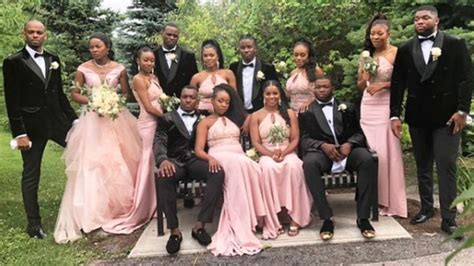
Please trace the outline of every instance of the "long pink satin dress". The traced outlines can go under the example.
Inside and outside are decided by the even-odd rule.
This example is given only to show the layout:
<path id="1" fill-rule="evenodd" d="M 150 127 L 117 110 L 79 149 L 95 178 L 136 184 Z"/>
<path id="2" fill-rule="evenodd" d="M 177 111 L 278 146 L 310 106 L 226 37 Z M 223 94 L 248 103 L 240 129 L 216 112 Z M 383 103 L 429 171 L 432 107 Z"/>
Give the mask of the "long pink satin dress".
<path id="1" fill-rule="evenodd" d="M 286 87 L 287 92 L 289 96 L 290 101 L 292 110 L 298 113 L 301 107 L 302 107 L 315 99 L 313 88 L 314 85 L 308 81 L 307 77 L 301 73 L 297 72 L 297 73 L 293 75 L 287 80 Z"/>
<path id="2" fill-rule="evenodd" d="M 156 198 L 154 178 L 155 166 L 155 161 L 153 151 L 153 145 L 155 133 L 157 125 L 157 118 L 152 114 L 148 113 L 138 95 L 134 92 L 136 98 L 140 106 L 140 112 L 137 123 L 137 127 L 141 140 L 141 156 L 138 168 L 136 181 L 133 198 L 133 204 L 128 214 L 121 218 L 116 219 L 116 224 L 113 230 L 124 233 L 130 233 L 137 229 L 149 221 L 153 216 L 156 211 Z M 149 100 L 154 107 L 161 111 L 161 107 L 158 100 L 163 91 L 158 82 L 153 79 L 147 90 Z"/>
<path id="3" fill-rule="evenodd" d="M 228 84 L 226 80 L 222 77 L 216 74 L 210 74 L 204 79 L 200 85 L 198 90 L 199 94 L 200 100 L 198 107 L 199 110 L 206 110 L 211 113 L 213 112 L 213 107 L 211 101 L 213 90 L 216 85 L 223 84 Z"/>
<path id="4" fill-rule="evenodd" d="M 220 117 L 209 129 L 208 136 L 209 155 L 213 156 L 221 165 L 225 173 L 225 179 L 223 189 L 224 200 L 217 230 L 212 238 L 212 242 L 207 248 L 216 256 L 220 255 L 229 256 L 248 254 L 250 255 L 255 254 L 261 251 L 262 245 L 255 235 L 253 231 L 257 225 L 257 218 L 265 215 L 265 208 L 260 187 L 260 179 L 261 175 L 259 165 L 246 156 L 239 141 L 240 135 L 240 129 L 230 120 L 224 117 Z"/>
<path id="5" fill-rule="evenodd" d="M 383 90 L 378 92 L 372 96 L 364 90 L 361 106 L 361 116 L 360 123 L 367 140 L 369 147 L 373 149 L 377 152 L 379 161 L 378 168 L 378 198 L 381 215 L 407 217 L 407 202 L 405 188 L 405 180 L 400 140 L 391 132 L 390 112 L 389 108 L 390 102 L 390 90 Z M 369 82 L 373 83 L 378 82 L 390 82 L 392 73 L 393 66 L 388 60 L 383 57 L 378 57 L 379 65 L 376 76 L 372 77 Z"/>
<path id="6" fill-rule="evenodd" d="M 139 133 L 137 129 L 137 119 L 125 108 L 114 121 L 107 117 L 100 117 L 94 112 L 88 112 L 84 108 L 78 122 L 70 131 L 67 138 L 67 146 L 63 155 L 66 167 L 67 182 L 59 211 L 54 234 L 55 242 L 64 243 L 82 238 L 82 231 L 87 233 L 100 228 L 107 232 L 116 234 L 129 233 L 135 228 L 116 227 L 126 219 L 134 205 L 134 194 L 137 184 L 137 173 L 141 152 L 141 142 Z M 118 66 L 105 75 L 104 80 L 95 72 L 83 65 L 79 66 L 78 70 L 84 74 L 86 84 L 90 86 L 97 86 L 105 82 L 113 87 L 117 87 L 119 81 L 120 73 L 125 69 L 123 65 Z"/>
<path id="7" fill-rule="evenodd" d="M 263 235 L 264 238 L 276 238 L 278 235 L 278 230 L 281 226 L 278 220 L 277 214 L 285 207 L 288 211 L 288 213 L 292 220 L 302 227 L 307 226 L 311 221 L 311 215 L 312 197 L 306 185 L 303 169 L 303 163 L 294 152 L 285 156 L 283 162 L 275 162 L 270 156 L 261 156 L 259 162 L 262 172 L 262 188 L 264 199 L 268 207 L 269 211 L 265 217 Z M 276 113 L 274 114 L 268 114 L 261 122 L 259 126 L 259 133 L 262 140 L 262 145 L 271 150 L 278 149 L 285 150 L 289 143 L 288 139 L 278 145 L 270 143 L 270 137 L 269 135 L 271 127 L 276 123 L 286 126 L 286 122 L 280 114 Z M 288 135 L 291 133 L 288 127 Z"/>

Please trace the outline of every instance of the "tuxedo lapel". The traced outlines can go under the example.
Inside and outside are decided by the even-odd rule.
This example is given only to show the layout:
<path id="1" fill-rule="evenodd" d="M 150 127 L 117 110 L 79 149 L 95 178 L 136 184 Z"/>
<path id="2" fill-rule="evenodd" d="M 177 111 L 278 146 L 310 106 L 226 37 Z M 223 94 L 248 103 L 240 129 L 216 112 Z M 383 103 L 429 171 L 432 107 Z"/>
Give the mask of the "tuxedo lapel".
<path id="1" fill-rule="evenodd" d="M 50 69 L 51 67 L 51 57 L 50 55 L 46 55 L 44 56 L 46 69 L 45 68 L 46 74 L 45 86 L 44 89 L 46 90 L 48 86 L 49 81 L 50 81 L 52 69 Z"/>
<path id="2" fill-rule="evenodd" d="M 181 59 L 180 54 L 181 56 L 181 50 L 179 46 L 177 46 L 176 49 L 175 54 L 176 52 L 176 59 L 171 61 L 171 65 L 169 74 L 168 81 L 169 83 L 175 76 L 177 71 L 178 65 Z"/>
<path id="3" fill-rule="evenodd" d="M 158 55 L 158 59 L 160 66 L 161 70 L 164 74 L 167 79 L 167 83 L 168 82 L 170 81 L 169 77 L 169 73 L 170 71 L 166 60 L 165 55 L 161 46 L 158 49 L 157 53 Z"/>
<path id="4" fill-rule="evenodd" d="M 332 132 L 327 121 L 325 116 L 320 105 L 317 102 L 311 106 L 311 111 L 315 117 L 319 126 L 323 132 L 324 133 L 329 136 L 333 136 Z"/>
<path id="5" fill-rule="evenodd" d="M 174 121 L 176 126 L 183 136 L 187 138 L 188 139 L 191 137 L 184 123 L 184 122 L 179 114 L 175 109 L 174 111 L 172 111 L 171 115 Z"/>
<path id="6" fill-rule="evenodd" d="M 45 77 L 44 77 L 40 68 L 36 63 L 31 57 L 26 50 L 25 48 L 23 51 L 23 57 L 22 59 L 26 66 L 27 65 L 44 83 L 45 81 Z"/>
<path id="7" fill-rule="evenodd" d="M 236 73 L 237 87 L 238 92 L 242 99 L 244 100 L 243 85 L 243 65 L 241 60 L 238 64 Z"/>
<path id="8" fill-rule="evenodd" d="M 439 60 L 437 60 L 433 61 L 432 55 L 430 51 L 430 55 L 429 60 L 424 72 L 423 73 L 421 81 L 422 82 L 428 79 L 433 73 L 436 68 L 437 64 Z M 433 44 L 433 48 L 437 47 L 441 49 L 443 45 L 444 41 L 444 35 L 442 32 L 438 32 L 437 36 Z"/>
<path id="9" fill-rule="evenodd" d="M 333 123 L 336 136 L 336 137 L 341 135 L 344 129 L 343 119 L 343 115 L 341 111 L 338 110 L 339 104 L 339 103 L 335 98 L 333 108 L 333 115 L 334 123 Z"/>
<path id="10" fill-rule="evenodd" d="M 257 73 L 262 70 L 261 69 L 262 65 L 260 60 L 257 58 L 256 60 L 254 72 L 254 76 L 252 90 L 252 100 L 256 98 L 258 95 L 258 93 L 260 86 L 261 81 L 257 80 Z"/>
<path id="11" fill-rule="evenodd" d="M 421 76 L 425 71 L 426 65 L 424 59 L 420 43 L 417 37 L 414 37 L 412 40 L 412 56 L 415 66 Z"/>

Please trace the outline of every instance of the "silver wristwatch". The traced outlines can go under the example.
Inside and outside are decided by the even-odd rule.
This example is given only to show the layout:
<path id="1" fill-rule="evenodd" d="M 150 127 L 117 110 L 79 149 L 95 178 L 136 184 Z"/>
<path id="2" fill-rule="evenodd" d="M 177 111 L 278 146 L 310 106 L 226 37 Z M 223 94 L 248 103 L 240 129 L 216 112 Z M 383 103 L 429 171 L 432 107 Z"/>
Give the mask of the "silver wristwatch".
<path id="1" fill-rule="evenodd" d="M 466 117 L 467 115 L 467 113 L 463 111 L 459 110 L 458 109 L 457 114 L 458 114 L 463 117 Z"/>

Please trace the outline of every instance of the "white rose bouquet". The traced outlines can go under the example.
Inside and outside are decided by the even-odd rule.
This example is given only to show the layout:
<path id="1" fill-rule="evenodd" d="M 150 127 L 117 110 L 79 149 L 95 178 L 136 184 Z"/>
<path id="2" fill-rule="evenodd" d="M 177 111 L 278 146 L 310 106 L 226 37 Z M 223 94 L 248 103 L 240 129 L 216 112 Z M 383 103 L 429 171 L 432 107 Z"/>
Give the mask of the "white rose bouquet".
<path id="1" fill-rule="evenodd" d="M 81 93 L 88 96 L 89 102 L 88 100 L 87 110 L 95 112 L 101 117 L 107 116 L 113 120 L 115 120 L 126 105 L 126 101 L 124 97 L 118 94 L 114 88 L 107 84 L 101 84 L 103 85 L 92 87 L 86 87 L 85 89 L 81 89 Z"/>
<path id="2" fill-rule="evenodd" d="M 278 122 L 277 122 L 270 128 L 269 137 L 270 137 L 269 141 L 272 145 L 273 144 L 277 146 L 277 149 L 281 143 L 282 144 L 287 138 L 288 140 L 288 127 Z"/>
<path id="3" fill-rule="evenodd" d="M 260 155 L 258 151 L 254 148 L 252 148 L 246 151 L 246 156 L 253 160 L 253 161 L 258 162 L 260 157 Z"/>
<path id="4" fill-rule="evenodd" d="M 169 96 L 163 93 L 164 94 L 161 94 L 158 100 L 159 103 L 163 111 L 164 110 L 166 112 L 170 112 L 174 110 L 178 107 L 180 103 L 180 99 L 174 95 L 173 96 Z"/>
<path id="5" fill-rule="evenodd" d="M 370 56 L 370 52 L 366 50 L 364 50 L 361 54 L 360 59 L 360 63 L 364 70 L 365 71 L 371 75 L 376 75 L 378 67 L 378 63 L 377 59 Z"/>

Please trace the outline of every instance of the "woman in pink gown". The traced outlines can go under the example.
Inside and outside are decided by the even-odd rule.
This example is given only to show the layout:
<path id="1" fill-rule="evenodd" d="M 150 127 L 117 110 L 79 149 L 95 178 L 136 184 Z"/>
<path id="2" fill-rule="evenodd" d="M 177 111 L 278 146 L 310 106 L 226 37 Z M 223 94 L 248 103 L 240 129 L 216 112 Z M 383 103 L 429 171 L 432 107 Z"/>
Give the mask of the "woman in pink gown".
<path id="1" fill-rule="evenodd" d="M 366 35 L 366 43 L 365 47 L 378 62 L 378 67 L 375 75 L 371 75 L 364 70 L 362 66 L 359 68 L 358 87 L 363 90 L 363 96 L 361 104 L 361 127 L 366 137 L 369 147 L 373 149 L 377 152 L 379 160 L 378 169 L 378 197 L 380 212 L 381 215 L 407 217 L 407 204 L 405 188 L 405 181 L 400 140 L 392 133 L 389 116 L 390 112 L 389 108 L 390 102 L 390 83 L 393 67 L 393 63 L 397 52 L 397 48 L 389 44 L 389 23 L 384 15 L 376 15 L 369 24 Z"/>
<path id="2" fill-rule="evenodd" d="M 287 80 L 286 87 L 287 98 L 289 98 L 291 103 L 291 108 L 297 113 L 315 100 L 313 92 L 314 86 L 314 81 L 318 78 L 324 75 L 322 69 L 317 66 L 315 52 L 310 42 L 304 39 L 301 39 L 294 44 L 293 51 L 293 57 L 296 67 L 291 73 L 289 79 Z"/>
<path id="3" fill-rule="evenodd" d="M 80 118 L 70 131 L 67 140 L 67 145 L 63 157 L 65 161 L 67 181 L 56 224 L 54 238 L 57 243 L 64 243 L 82 238 L 82 232 L 87 233 L 100 228 L 106 232 L 119 234 L 132 232 L 137 226 L 128 224 L 124 227 L 124 221 L 129 221 L 130 212 L 135 206 L 134 196 L 137 183 L 137 173 L 141 152 L 141 145 L 140 136 L 137 129 L 137 120 L 130 112 L 125 109 L 121 111 L 115 120 L 100 116 L 83 108 Z M 89 86 L 96 86 L 106 83 L 115 88 L 120 83 L 122 94 L 126 95 L 128 84 L 126 71 L 124 66 L 112 60 L 110 54 L 111 42 L 103 33 L 96 33 L 90 38 L 89 47 L 93 59 L 82 64 L 78 68 L 76 75 L 78 86 L 85 84 Z M 87 104 L 88 98 L 80 94 L 80 90 L 77 88 L 72 91 L 72 99 L 81 104 Z"/>
<path id="4" fill-rule="evenodd" d="M 252 255 L 261 251 L 262 245 L 254 234 L 254 230 L 257 225 L 257 219 L 264 216 L 266 212 L 260 187 L 260 166 L 246 156 L 239 141 L 240 137 L 240 126 L 244 123 L 245 113 L 242 103 L 236 91 L 228 85 L 221 84 L 215 87 L 212 99 L 214 113 L 200 122 L 197 129 L 197 136 L 195 148 L 196 156 L 201 159 L 208 161 L 211 173 L 223 169 L 225 174 L 224 189 L 223 187 L 224 200 L 217 231 L 212 237 L 212 241 L 208 248 L 215 256 L 221 255 L 228 256 L 248 254 Z M 209 148 L 208 152 L 205 151 L 206 142 Z"/>
<path id="5" fill-rule="evenodd" d="M 253 146 L 261 155 L 259 162 L 262 172 L 262 189 L 264 198 L 269 210 L 264 220 L 263 238 L 275 238 L 284 231 L 276 214 L 285 214 L 285 210 L 291 219 L 288 236 L 296 236 L 299 232 L 299 228 L 307 226 L 311 220 L 311 214 L 312 198 L 306 185 L 302 163 L 295 152 L 299 142 L 299 128 L 297 118 L 294 112 L 288 107 L 284 93 L 277 81 L 269 80 L 262 85 L 264 104 L 263 108 L 252 114 L 250 124 L 250 132 Z M 273 140 L 270 132 L 275 125 L 285 129 L 286 135 L 285 139 L 279 140 Z"/>
<path id="6" fill-rule="evenodd" d="M 208 114 L 213 112 L 213 107 L 211 101 L 214 87 L 219 84 L 229 84 L 232 88 L 236 89 L 236 80 L 233 72 L 227 69 L 223 69 L 224 63 L 223 54 L 217 41 L 213 40 L 205 40 L 202 45 L 201 50 L 203 69 L 201 72 L 195 74 L 190 81 L 190 85 L 197 86 L 200 100 L 198 108 L 201 112 L 201 113 Z"/>

